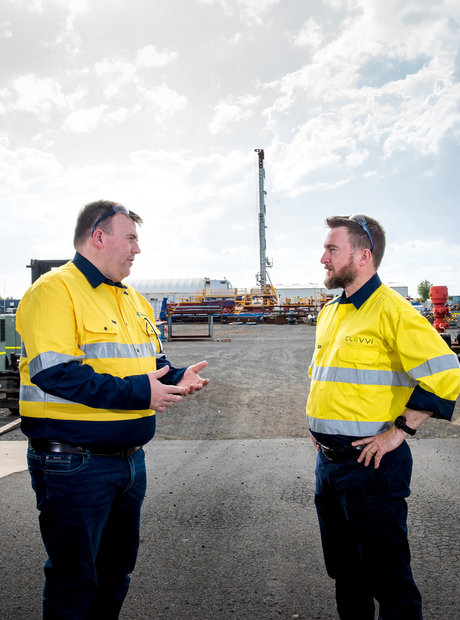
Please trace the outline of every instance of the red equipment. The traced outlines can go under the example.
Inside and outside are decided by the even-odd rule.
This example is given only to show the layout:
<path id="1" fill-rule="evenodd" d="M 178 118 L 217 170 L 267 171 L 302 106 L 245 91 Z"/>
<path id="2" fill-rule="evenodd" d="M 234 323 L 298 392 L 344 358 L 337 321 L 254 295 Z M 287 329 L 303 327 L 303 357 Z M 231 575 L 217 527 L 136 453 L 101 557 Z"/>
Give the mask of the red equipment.
<path id="1" fill-rule="evenodd" d="M 450 327 L 445 317 L 449 314 L 450 310 L 446 303 L 448 296 L 448 290 L 446 286 L 430 286 L 430 298 L 433 304 L 434 321 L 433 325 L 438 332 L 442 333 Z"/>

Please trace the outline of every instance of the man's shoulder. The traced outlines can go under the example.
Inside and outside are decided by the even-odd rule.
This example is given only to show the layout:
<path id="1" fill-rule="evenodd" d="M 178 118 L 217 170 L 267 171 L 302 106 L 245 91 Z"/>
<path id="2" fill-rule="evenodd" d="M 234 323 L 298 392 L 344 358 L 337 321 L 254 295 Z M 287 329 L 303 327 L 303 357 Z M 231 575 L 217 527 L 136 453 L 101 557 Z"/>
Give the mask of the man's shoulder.
<path id="1" fill-rule="evenodd" d="M 51 290 L 60 287 L 66 283 L 79 278 L 80 271 L 75 266 L 72 261 L 68 261 L 67 263 L 40 276 L 30 287 L 26 292 L 25 296 L 28 295 L 32 295 L 38 291 L 42 292 L 46 290 Z"/>
<path id="2" fill-rule="evenodd" d="M 416 313 L 417 311 L 408 300 L 399 293 L 387 285 L 382 283 L 372 296 L 375 301 L 379 301 L 381 304 L 397 308 L 401 311 L 407 311 Z"/>
<path id="3" fill-rule="evenodd" d="M 381 325 L 385 325 L 392 332 L 398 325 L 407 328 L 411 326 L 418 329 L 426 329 L 432 332 L 433 328 L 425 317 L 405 298 L 398 292 L 383 284 L 375 293 L 375 303 L 371 307 L 375 313 L 376 308 L 381 321 Z"/>
<path id="4" fill-rule="evenodd" d="M 58 302 L 62 304 L 64 299 L 69 297 L 68 291 L 76 288 L 78 285 L 71 282 L 79 278 L 78 271 L 74 264 L 70 261 L 63 265 L 40 276 L 29 288 L 22 297 L 17 310 L 17 316 L 19 320 L 26 314 L 35 313 L 39 307 L 48 308 Z"/>

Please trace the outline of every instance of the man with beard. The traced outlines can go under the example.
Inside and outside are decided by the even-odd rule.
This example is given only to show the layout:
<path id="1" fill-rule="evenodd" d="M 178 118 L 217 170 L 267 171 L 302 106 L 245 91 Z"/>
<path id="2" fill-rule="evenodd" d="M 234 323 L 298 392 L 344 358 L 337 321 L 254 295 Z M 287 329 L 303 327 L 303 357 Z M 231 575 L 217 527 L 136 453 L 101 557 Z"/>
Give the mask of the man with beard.
<path id="1" fill-rule="evenodd" d="M 341 620 L 374 620 L 374 598 L 379 603 L 379 620 L 420 620 L 422 616 L 421 596 L 412 576 L 407 531 L 407 506 L 405 498 L 410 494 L 412 458 L 406 439 L 416 433 L 416 429 L 430 417 L 450 420 L 460 388 L 460 369 L 458 360 L 438 333 L 402 296 L 381 283 L 377 271 L 385 251 L 385 234 L 381 225 L 370 216 L 354 215 L 349 217 L 332 217 L 325 220 L 329 228 L 321 261 L 327 271 L 325 282 L 327 288 L 343 287 L 343 294 L 325 305 L 318 319 L 315 349 L 309 372 L 312 384 L 306 408 L 311 436 L 317 451 L 315 504 L 317 509 L 327 572 L 335 581 L 338 613 Z"/>

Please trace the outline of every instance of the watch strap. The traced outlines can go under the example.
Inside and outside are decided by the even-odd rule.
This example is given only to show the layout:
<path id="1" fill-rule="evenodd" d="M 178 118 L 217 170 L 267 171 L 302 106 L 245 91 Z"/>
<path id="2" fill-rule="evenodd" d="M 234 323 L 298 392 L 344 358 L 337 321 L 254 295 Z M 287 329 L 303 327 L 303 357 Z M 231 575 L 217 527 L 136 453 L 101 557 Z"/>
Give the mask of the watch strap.
<path id="1" fill-rule="evenodd" d="M 414 429 L 410 427 L 406 424 L 406 417 L 401 415 L 396 418 L 395 422 L 395 426 L 400 429 L 412 436 L 416 434 L 416 429 Z"/>

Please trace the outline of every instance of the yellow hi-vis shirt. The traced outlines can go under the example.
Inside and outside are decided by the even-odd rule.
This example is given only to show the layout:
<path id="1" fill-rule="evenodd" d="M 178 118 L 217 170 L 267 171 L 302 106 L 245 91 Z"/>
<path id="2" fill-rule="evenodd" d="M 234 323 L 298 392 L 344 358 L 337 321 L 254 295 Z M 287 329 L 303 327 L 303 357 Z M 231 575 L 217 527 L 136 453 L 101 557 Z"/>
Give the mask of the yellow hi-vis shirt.
<path id="1" fill-rule="evenodd" d="M 343 298 L 338 298 L 325 305 L 318 317 L 315 348 L 309 371 L 311 386 L 306 410 L 310 429 L 318 433 L 362 437 L 384 432 L 405 409 L 406 405 L 415 409 L 433 411 L 435 417 L 451 418 L 456 399 L 460 391 L 460 369 L 457 357 L 426 319 L 422 316 L 398 293 L 381 283 L 376 274 L 374 282 L 376 290 L 357 308 L 353 303 L 340 303 Z"/>
<path id="2" fill-rule="evenodd" d="M 41 371 L 72 362 L 91 366 L 95 373 L 128 380 L 128 392 L 142 386 L 147 388 L 137 402 L 150 403 L 150 390 L 146 373 L 156 370 L 156 358 L 160 353 L 161 346 L 159 342 L 152 309 L 147 300 L 130 287 L 114 286 L 103 283 L 94 288 L 83 273 L 72 261 L 58 269 L 42 276 L 26 293 L 20 303 L 17 315 L 17 329 L 22 338 L 23 348 L 20 363 L 20 409 L 23 431 L 31 437 L 41 436 L 66 441 L 90 443 L 114 443 L 118 445 L 139 445 L 151 439 L 155 431 L 154 411 L 137 406 L 130 409 L 104 406 L 93 407 L 82 404 L 80 395 L 69 394 L 67 399 L 43 392 L 32 379 Z M 104 394 L 85 395 L 85 385 L 80 392 L 87 398 L 92 397 L 104 401 Z M 107 392 L 116 388 L 108 376 Z"/>

